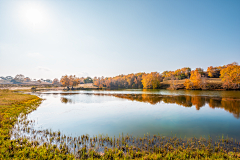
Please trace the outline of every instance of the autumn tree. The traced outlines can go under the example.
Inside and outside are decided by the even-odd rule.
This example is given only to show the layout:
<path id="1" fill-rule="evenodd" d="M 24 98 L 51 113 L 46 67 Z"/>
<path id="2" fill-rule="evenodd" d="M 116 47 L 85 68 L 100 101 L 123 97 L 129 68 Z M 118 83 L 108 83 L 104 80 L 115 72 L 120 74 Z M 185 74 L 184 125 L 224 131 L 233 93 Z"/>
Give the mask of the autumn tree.
<path id="1" fill-rule="evenodd" d="M 193 84 L 190 79 L 186 79 L 184 85 L 187 90 L 189 90 L 193 88 Z"/>
<path id="2" fill-rule="evenodd" d="M 64 75 L 66 76 L 62 76 L 62 78 L 60 80 L 61 84 L 65 87 L 68 87 L 69 89 L 69 86 L 72 86 L 72 88 L 80 83 L 80 79 L 74 75 L 69 75 L 71 76 Z"/>
<path id="3" fill-rule="evenodd" d="M 191 69 L 192 68 L 187 67 L 183 67 L 185 68 L 182 68 L 183 73 L 184 71 L 185 77 L 185 78 L 189 78 L 190 77 Z"/>
<path id="4" fill-rule="evenodd" d="M 160 83 L 162 80 L 162 76 L 157 72 L 152 72 L 148 74 L 144 74 L 142 77 L 142 80 L 143 88 L 151 88 L 153 89 L 158 88 L 160 87 Z"/>
<path id="5" fill-rule="evenodd" d="M 100 77 L 94 77 L 93 81 L 93 85 L 98 86 L 100 85 Z"/>
<path id="6" fill-rule="evenodd" d="M 142 82 L 140 81 L 142 81 L 142 77 L 143 73 L 140 73 L 139 75 L 138 73 L 135 83 L 137 86 L 137 88 L 143 88 Z"/>
<path id="7" fill-rule="evenodd" d="M 162 73 L 162 77 L 165 79 L 167 76 L 169 71 L 163 71 Z"/>
<path id="8" fill-rule="evenodd" d="M 191 68 L 187 67 L 183 67 L 185 68 L 178 69 L 174 71 L 164 71 L 162 74 L 162 75 L 165 81 L 166 80 L 172 80 L 174 75 L 174 79 L 180 79 L 178 80 L 189 78 L 191 70 Z"/>
<path id="9" fill-rule="evenodd" d="M 113 77 L 105 77 L 107 78 L 101 77 L 94 77 L 93 82 L 94 85 L 99 87 L 100 88 L 106 87 L 107 88 L 142 88 L 143 86 L 141 80 L 142 82 L 142 75 L 146 73 L 137 73 L 135 74 L 131 73 L 133 74 L 123 75 L 123 74 Z"/>
<path id="10" fill-rule="evenodd" d="M 72 75 L 71 75 L 67 78 L 69 78 L 69 85 L 72 86 L 73 89 L 74 84 L 75 74 L 74 76 Z"/>
<path id="11" fill-rule="evenodd" d="M 146 74 L 142 76 L 142 80 L 143 88 L 151 88 L 152 87 L 151 84 L 151 75 L 150 74 Z"/>
<path id="12" fill-rule="evenodd" d="M 64 76 L 62 76 L 61 80 L 60 78 L 60 83 L 65 87 L 69 87 L 70 85 L 70 80 L 68 76 L 66 75 Z"/>
<path id="13" fill-rule="evenodd" d="M 191 75 L 190 79 L 193 84 L 193 88 L 196 89 L 200 89 L 201 87 L 201 81 L 202 83 L 201 79 L 201 75 L 202 71 L 200 69 L 200 74 L 198 69 L 197 69 L 193 71 L 191 71 Z"/>
<path id="14" fill-rule="evenodd" d="M 196 71 L 197 71 L 199 75 L 200 74 L 201 76 L 204 75 L 204 70 L 201 68 L 196 68 L 195 72 Z"/>
<path id="15" fill-rule="evenodd" d="M 207 73 L 210 78 L 219 78 L 221 69 L 220 67 L 215 67 L 211 66 L 207 68 Z"/>
<path id="16" fill-rule="evenodd" d="M 227 65 L 227 67 L 222 69 L 220 73 L 221 74 L 220 78 L 222 79 L 223 83 L 223 87 L 227 89 L 240 89 L 240 65 L 238 65 L 235 61 L 234 63 Z"/>
<path id="17" fill-rule="evenodd" d="M 176 72 L 172 71 L 164 71 L 162 74 L 162 78 L 163 76 L 164 80 L 170 80 L 173 75 L 174 77 L 174 73 Z"/>
<path id="18" fill-rule="evenodd" d="M 178 80 L 184 79 L 188 77 L 189 77 L 191 69 L 187 67 L 184 68 L 175 70 L 174 73 L 175 80 L 176 79 L 180 79 Z M 172 77 L 171 78 L 172 80 Z"/>
<path id="19" fill-rule="evenodd" d="M 79 78 L 74 75 L 72 81 L 73 79 L 72 86 L 78 86 L 76 85 L 80 84 L 80 78 Z"/>
<path id="20" fill-rule="evenodd" d="M 186 89 L 199 89 L 204 88 L 205 90 L 206 86 L 206 79 L 204 79 L 204 86 L 203 83 L 203 76 L 202 78 L 201 73 L 203 73 L 203 70 L 196 69 L 196 70 L 191 71 L 191 74 L 190 79 L 186 79 L 184 85 Z"/>
<path id="21" fill-rule="evenodd" d="M 52 82 L 53 85 L 59 85 L 60 83 L 58 79 L 56 77 Z"/>

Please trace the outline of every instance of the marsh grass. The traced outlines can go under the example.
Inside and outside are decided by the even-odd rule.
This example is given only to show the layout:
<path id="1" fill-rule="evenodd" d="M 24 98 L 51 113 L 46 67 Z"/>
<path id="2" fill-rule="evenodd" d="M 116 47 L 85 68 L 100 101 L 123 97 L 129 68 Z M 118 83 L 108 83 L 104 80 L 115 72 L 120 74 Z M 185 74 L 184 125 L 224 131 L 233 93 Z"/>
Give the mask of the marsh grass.
<path id="1" fill-rule="evenodd" d="M 55 148 L 51 145 L 47 148 L 42 145 L 40 146 L 37 141 L 34 142 L 27 139 L 11 139 L 12 128 L 14 127 L 16 123 L 20 123 L 22 118 L 22 121 L 27 114 L 36 109 L 41 102 L 41 99 L 38 97 L 33 95 L 29 95 L 18 93 L 12 91 L 6 90 L 0 90 L 0 159 L 58 159 L 74 159 L 73 155 L 65 152 L 60 152 L 61 149 Z M 31 128 L 24 128 L 24 132 L 29 132 Z M 31 123 L 27 121 L 21 122 L 27 125 Z"/>
<path id="2" fill-rule="evenodd" d="M 95 136 L 83 135 L 75 137 L 64 135 L 59 131 L 45 130 L 34 130 L 34 121 L 28 119 L 27 114 L 36 109 L 41 102 L 41 99 L 36 96 L 17 93 L 6 90 L 0 92 L 1 115 L 0 142 L 0 159 L 240 159 L 240 143 L 233 139 L 222 136 L 217 141 L 213 141 L 211 137 L 205 138 L 178 138 L 175 136 L 167 137 L 159 135 L 153 135 L 147 134 L 142 137 L 135 137 L 131 135 L 127 135 L 121 134 L 117 137 L 110 137 L 107 135 L 99 135 Z"/>

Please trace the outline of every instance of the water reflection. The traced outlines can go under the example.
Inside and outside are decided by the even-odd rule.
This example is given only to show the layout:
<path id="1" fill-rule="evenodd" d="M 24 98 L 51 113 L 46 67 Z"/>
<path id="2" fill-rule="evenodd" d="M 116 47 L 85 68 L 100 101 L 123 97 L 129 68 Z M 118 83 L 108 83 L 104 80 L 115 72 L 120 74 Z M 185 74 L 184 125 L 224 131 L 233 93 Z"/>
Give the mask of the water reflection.
<path id="1" fill-rule="evenodd" d="M 68 98 L 61 97 L 60 99 L 62 103 L 74 103 L 72 99 L 68 99 Z"/>
<path id="2" fill-rule="evenodd" d="M 123 99 L 127 99 L 132 101 L 136 101 L 145 103 L 149 103 L 153 105 L 155 105 L 162 102 L 164 103 L 171 104 L 175 104 L 186 107 L 190 107 L 195 106 L 196 110 L 200 110 L 200 108 L 205 106 L 207 105 L 211 108 L 221 108 L 228 112 L 233 114 L 235 118 L 240 118 L 240 99 L 228 98 L 216 97 L 202 96 L 198 96 L 178 95 L 169 95 L 149 94 L 114 94 L 94 93 L 83 93 L 87 95 L 104 96 L 111 96 Z M 64 103 L 75 103 L 75 99 L 74 98 L 70 99 L 70 98 L 61 97 L 61 102 Z M 61 95 L 70 95 L 75 94 L 77 93 L 65 93 Z"/>
<path id="3" fill-rule="evenodd" d="M 112 136 L 117 136 L 121 133 L 128 133 L 138 137 L 148 133 L 169 136 L 177 134 L 178 137 L 206 136 L 217 137 L 224 135 L 240 140 L 239 134 L 240 132 L 240 100 L 240 96 L 229 96 L 230 93 L 233 94 L 233 92 L 194 92 L 193 96 L 189 92 L 175 91 L 173 95 L 167 90 L 162 90 L 154 92 L 138 90 L 130 91 L 84 91 L 54 92 L 48 92 L 39 94 L 44 100 L 37 110 L 31 112 L 28 116 L 28 120 L 33 120 L 37 122 L 34 127 L 36 130 L 47 129 L 51 129 L 55 131 L 59 130 L 66 135 L 80 135 L 87 134 L 91 135 L 106 134 Z"/>

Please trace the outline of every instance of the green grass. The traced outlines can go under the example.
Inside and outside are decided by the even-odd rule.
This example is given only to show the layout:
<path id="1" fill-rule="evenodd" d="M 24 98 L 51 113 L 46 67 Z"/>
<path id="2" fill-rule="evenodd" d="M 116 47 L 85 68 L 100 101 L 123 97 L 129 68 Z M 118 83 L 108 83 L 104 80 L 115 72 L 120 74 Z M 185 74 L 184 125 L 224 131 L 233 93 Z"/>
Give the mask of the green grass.
<path id="1" fill-rule="evenodd" d="M 72 159 L 75 157 L 71 154 L 68 154 L 68 152 L 60 151 L 61 150 L 50 145 L 47 147 L 36 145 L 26 139 L 22 139 L 12 140 L 10 139 L 11 135 L 10 132 L 14 125 L 17 121 L 19 116 L 24 116 L 37 108 L 41 101 L 39 97 L 33 95 L 29 95 L 17 93 L 7 90 L 0 90 L 0 159 Z"/>

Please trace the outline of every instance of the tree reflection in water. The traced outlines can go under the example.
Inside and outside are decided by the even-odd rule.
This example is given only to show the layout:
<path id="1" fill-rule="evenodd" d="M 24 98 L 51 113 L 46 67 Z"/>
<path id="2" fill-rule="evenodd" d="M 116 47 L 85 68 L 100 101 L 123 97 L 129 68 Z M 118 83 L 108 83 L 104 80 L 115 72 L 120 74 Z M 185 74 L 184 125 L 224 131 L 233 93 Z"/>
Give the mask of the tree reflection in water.
<path id="1" fill-rule="evenodd" d="M 73 100 L 71 99 L 66 98 L 62 97 L 60 99 L 62 103 L 73 103 Z"/>
<path id="2" fill-rule="evenodd" d="M 169 104 L 175 104 L 186 107 L 190 107 L 195 106 L 196 110 L 200 110 L 200 108 L 207 105 L 207 103 L 210 108 L 221 108 L 228 112 L 233 114 L 235 118 L 239 118 L 240 116 L 240 99 L 228 98 L 217 97 L 203 96 L 198 96 L 178 95 L 169 95 L 149 94 L 114 94 L 94 93 L 83 93 L 88 95 L 103 96 L 113 96 L 118 98 L 127 99 L 132 101 L 136 101 L 140 102 L 149 103 L 153 105 L 163 102 Z M 74 103 L 74 100 L 72 99 L 61 97 L 61 102 L 64 103 Z"/>

